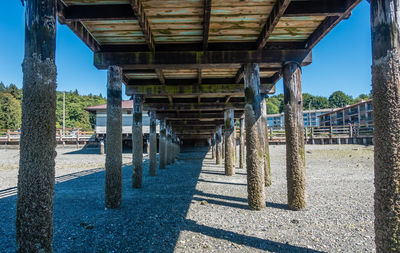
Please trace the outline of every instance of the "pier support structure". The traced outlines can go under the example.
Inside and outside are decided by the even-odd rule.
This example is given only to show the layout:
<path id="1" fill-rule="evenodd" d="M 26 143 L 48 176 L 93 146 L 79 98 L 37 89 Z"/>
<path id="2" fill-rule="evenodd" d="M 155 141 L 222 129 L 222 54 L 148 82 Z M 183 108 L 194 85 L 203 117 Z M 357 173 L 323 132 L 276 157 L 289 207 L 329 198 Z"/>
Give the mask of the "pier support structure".
<path id="1" fill-rule="evenodd" d="M 122 199 L 122 111 L 121 107 L 122 99 L 122 68 L 115 66 L 110 66 L 108 69 L 107 96 L 107 118 L 106 141 L 106 161 L 105 168 L 106 166 L 105 186 L 106 184 L 105 193 L 105 204 L 107 208 L 116 208 L 120 207 Z"/>
<path id="2" fill-rule="evenodd" d="M 132 136 L 133 167 L 132 176 L 132 188 L 141 188 L 142 184 L 143 148 L 143 144 L 142 121 L 142 117 L 143 99 L 142 95 L 137 95 L 137 94 L 133 96 L 133 113 Z"/>
<path id="3" fill-rule="evenodd" d="M 222 131 L 222 126 L 220 125 L 217 126 L 216 139 L 216 164 L 222 164 Z"/>
<path id="4" fill-rule="evenodd" d="M 284 95 L 285 132 L 286 134 L 286 157 L 287 179 L 288 204 L 290 209 L 295 210 L 300 210 L 306 207 L 305 154 L 304 129 L 302 95 L 301 76 L 301 69 L 300 64 L 293 62 L 284 64 L 283 71 Z"/>
<path id="5" fill-rule="evenodd" d="M 150 111 L 149 113 L 150 123 L 150 131 L 149 135 L 150 143 L 150 152 L 149 157 L 150 161 L 149 166 L 149 172 L 150 176 L 156 176 L 157 162 L 157 145 L 156 126 L 156 116 L 154 111 Z"/>
<path id="6" fill-rule="evenodd" d="M 375 202 L 374 206 L 375 218 L 375 234 L 376 252 L 400 252 L 400 209 L 398 204 L 400 200 L 400 95 L 400 78 L 399 74 L 400 64 L 400 18 L 397 13 L 400 8 L 400 2 L 396 0 L 370 0 L 371 13 L 372 51 L 372 88 L 373 98 L 374 140 L 375 152 L 374 158 L 375 182 Z"/>
<path id="7" fill-rule="evenodd" d="M 22 120 L 20 146 L 20 158 L 18 178 L 17 210 L 16 215 L 16 239 L 18 252 L 52 252 L 53 224 L 53 203 L 55 179 L 56 135 L 56 85 L 57 72 L 55 62 L 56 34 L 56 0 L 31 0 L 26 2 L 25 15 L 25 52 L 23 64 L 23 90 L 22 111 Z"/>
<path id="8" fill-rule="evenodd" d="M 264 172 L 265 182 L 265 186 L 271 186 L 272 181 L 271 178 L 271 167 L 270 162 L 269 143 L 269 138 L 267 122 L 267 114 L 266 99 L 262 98 L 261 106 L 263 122 L 264 122 L 264 133 L 265 135 L 263 141 L 264 139 Z"/>
<path id="9" fill-rule="evenodd" d="M 224 120 L 225 128 L 224 135 L 225 143 L 224 141 L 225 147 L 225 164 L 224 162 L 225 170 L 225 175 L 231 176 L 235 174 L 235 147 L 236 143 L 234 129 L 235 129 L 234 122 L 234 109 L 227 109 L 224 113 Z"/>
<path id="10" fill-rule="evenodd" d="M 264 141 L 263 139 L 265 135 L 264 132 L 265 123 L 262 119 L 261 106 L 262 98 L 260 92 L 260 73 L 258 64 L 250 63 L 245 65 L 244 72 L 245 98 L 246 102 L 245 109 L 246 139 L 246 159 L 247 175 L 248 197 L 248 203 L 251 209 L 256 210 L 260 210 L 266 207 L 264 173 Z"/>
<path id="11" fill-rule="evenodd" d="M 165 120 L 162 119 L 158 122 L 160 122 L 160 130 L 159 149 L 159 169 L 165 169 L 166 163 L 166 133 Z"/>
<path id="12" fill-rule="evenodd" d="M 216 145 L 216 137 L 215 132 L 213 135 L 212 133 L 211 142 L 211 148 L 212 154 L 211 152 L 212 156 L 212 159 L 215 159 Z"/>
<path id="13" fill-rule="evenodd" d="M 245 129 L 244 124 L 244 118 L 240 118 L 240 132 L 239 149 L 239 168 L 244 168 L 245 166 L 245 137 L 244 133 Z"/>
<path id="14" fill-rule="evenodd" d="M 167 128 L 167 160 L 167 165 L 169 165 L 173 163 L 172 159 L 173 155 L 172 144 L 172 130 L 170 125 L 168 125 Z"/>

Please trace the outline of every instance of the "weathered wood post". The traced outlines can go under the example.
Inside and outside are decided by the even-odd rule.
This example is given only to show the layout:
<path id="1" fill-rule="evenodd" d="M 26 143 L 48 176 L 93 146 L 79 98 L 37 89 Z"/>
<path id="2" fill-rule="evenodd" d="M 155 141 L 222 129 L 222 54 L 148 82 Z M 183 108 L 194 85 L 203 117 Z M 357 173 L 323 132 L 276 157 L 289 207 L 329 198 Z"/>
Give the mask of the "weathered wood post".
<path id="1" fill-rule="evenodd" d="M 215 133 L 211 135 L 213 136 L 211 138 L 212 154 L 212 159 L 215 159 L 215 154 L 216 150 L 215 149 L 216 141 L 216 137 Z"/>
<path id="2" fill-rule="evenodd" d="M 223 135 L 224 137 L 224 131 L 221 131 L 221 141 L 222 153 L 221 151 L 222 156 L 222 160 L 226 159 L 225 158 L 225 141 Z"/>
<path id="3" fill-rule="evenodd" d="M 166 132 L 165 121 L 166 120 L 162 119 L 160 121 L 160 131 L 159 150 L 159 169 L 165 169 L 166 163 Z"/>
<path id="4" fill-rule="evenodd" d="M 216 164 L 222 164 L 222 126 L 220 125 L 217 126 L 216 141 Z"/>
<path id="5" fill-rule="evenodd" d="M 108 69 L 107 96 L 107 125 L 106 134 L 107 138 L 106 145 L 106 170 L 105 183 L 106 187 L 105 192 L 105 202 L 106 208 L 116 208 L 120 207 L 122 199 L 122 111 L 121 107 L 122 99 L 122 68 L 115 66 L 110 66 Z"/>
<path id="6" fill-rule="evenodd" d="M 264 139 L 264 176 L 265 186 L 271 186 L 272 181 L 271 178 L 271 167 L 270 162 L 269 143 L 268 131 L 267 120 L 267 110 L 266 99 L 262 99 L 261 104 L 262 122 L 263 120 L 264 134 L 265 134 Z"/>
<path id="7" fill-rule="evenodd" d="M 235 145 L 236 145 L 234 129 L 235 129 L 234 122 L 234 109 L 231 108 L 224 111 L 224 118 L 225 128 L 224 135 L 225 143 L 224 141 L 225 147 L 225 164 L 224 162 L 225 170 L 225 175 L 231 176 L 235 174 Z"/>
<path id="8" fill-rule="evenodd" d="M 260 80 L 259 65 L 257 64 L 251 63 L 245 65 L 244 79 L 245 91 L 245 98 L 246 102 L 245 109 L 246 139 L 246 158 L 247 176 L 248 198 L 248 203 L 251 209 L 256 210 L 261 210 L 266 206 L 264 174 L 264 139 L 265 134 L 261 110 L 261 102 L 262 98 L 260 92 Z"/>
<path id="9" fill-rule="evenodd" d="M 55 179 L 56 135 L 56 80 L 57 72 L 55 62 L 56 34 L 56 0 L 31 0 L 26 2 L 25 17 L 25 52 L 23 64 L 23 86 L 22 121 L 20 143 L 20 157 L 18 179 L 18 186 L 16 220 L 16 239 L 18 252 L 52 252 L 53 224 L 53 203 Z"/>
<path id="10" fill-rule="evenodd" d="M 166 144 L 167 148 L 167 165 L 173 164 L 172 163 L 172 154 L 173 156 L 172 151 L 172 142 L 171 133 L 172 135 L 171 125 L 168 125 L 167 128 L 167 146 Z"/>
<path id="11" fill-rule="evenodd" d="M 150 176 L 156 176 L 157 160 L 157 145 L 156 126 L 156 118 L 154 110 L 149 112 L 150 122 L 150 132 L 149 136 L 150 142 L 150 152 L 149 156 L 150 162 L 149 167 L 150 173 L 149 171 Z"/>
<path id="12" fill-rule="evenodd" d="M 239 143 L 240 141 L 239 152 L 239 168 L 244 168 L 245 164 L 245 144 L 244 125 L 244 118 L 240 118 L 240 138 Z"/>
<path id="13" fill-rule="evenodd" d="M 371 10 L 372 40 L 372 59 L 373 114 L 375 129 L 374 127 L 375 162 L 374 166 L 375 170 L 375 240 L 377 252 L 400 252 L 400 212 L 399 208 L 400 196 L 400 154 L 400 79 L 399 75 L 400 63 L 400 18 L 398 14 L 400 7 L 400 2 L 397 0 L 371 0 L 370 5 Z"/>
<path id="14" fill-rule="evenodd" d="M 133 113 L 132 136 L 133 165 L 132 178 L 132 188 L 142 188 L 142 176 L 143 144 L 142 121 L 142 95 L 137 95 L 137 94 L 133 96 Z"/>
<path id="15" fill-rule="evenodd" d="M 301 68 L 298 63 L 291 62 L 284 64 L 283 71 L 284 95 L 285 128 L 286 138 L 286 154 L 287 180 L 288 202 L 289 208 L 293 210 L 300 210 L 306 207 L 305 156 L 304 131 L 302 98 L 301 75 Z"/>

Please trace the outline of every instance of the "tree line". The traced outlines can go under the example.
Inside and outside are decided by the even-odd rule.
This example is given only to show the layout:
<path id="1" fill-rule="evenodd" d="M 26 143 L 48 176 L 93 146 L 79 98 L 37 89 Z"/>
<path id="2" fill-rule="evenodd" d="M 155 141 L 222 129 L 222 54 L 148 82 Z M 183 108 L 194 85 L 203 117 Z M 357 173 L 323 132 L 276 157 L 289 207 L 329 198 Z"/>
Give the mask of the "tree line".
<path id="1" fill-rule="evenodd" d="M 302 93 L 303 105 L 303 110 L 312 110 L 334 108 L 338 108 L 353 104 L 370 98 L 372 96 L 365 94 L 361 94 L 357 97 L 353 99 L 353 97 L 348 95 L 341 91 L 335 91 L 328 97 L 318 96 L 314 96 L 308 93 Z M 270 96 L 267 100 L 267 110 L 268 114 L 276 114 L 284 112 L 284 97 L 283 93 L 278 95 Z"/>
<path id="2" fill-rule="evenodd" d="M 73 91 L 65 92 L 65 127 L 70 128 L 93 129 L 95 124 L 95 116 L 84 110 L 85 107 L 97 105 L 106 103 L 106 99 L 101 95 L 95 95 L 91 94 L 87 95 L 80 95 L 77 90 Z M 3 82 L 0 82 L 0 129 L 18 129 L 21 125 L 21 103 L 23 98 L 22 93 L 22 89 L 20 89 L 14 84 L 5 85 Z M 57 120 L 57 127 L 63 127 L 63 92 L 57 91 L 57 108 L 56 112 Z"/>

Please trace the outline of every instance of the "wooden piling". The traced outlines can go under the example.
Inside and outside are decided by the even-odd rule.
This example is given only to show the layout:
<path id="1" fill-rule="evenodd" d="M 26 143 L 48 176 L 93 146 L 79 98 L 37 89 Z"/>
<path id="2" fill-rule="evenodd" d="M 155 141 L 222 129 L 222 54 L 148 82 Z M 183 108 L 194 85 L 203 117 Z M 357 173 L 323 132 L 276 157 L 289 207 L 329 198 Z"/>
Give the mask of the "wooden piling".
<path id="1" fill-rule="evenodd" d="M 105 192 L 105 202 L 106 208 L 116 208 L 120 207 L 122 200 L 122 111 L 121 107 L 122 99 L 122 68 L 115 66 L 110 66 L 108 70 L 107 95 L 107 114 L 106 145 L 106 170 L 105 183 L 106 187 Z"/>
<path id="2" fill-rule="evenodd" d="M 286 157 L 287 179 L 288 204 L 290 209 L 295 210 L 300 210 L 306 207 L 306 199 L 305 164 L 305 155 L 304 132 L 302 97 L 301 78 L 301 68 L 299 64 L 291 62 L 284 65 L 283 70 L 284 94 L 285 131 L 286 135 Z"/>
<path id="3" fill-rule="evenodd" d="M 264 141 L 264 176 L 265 186 L 271 186 L 272 182 L 271 177 L 271 166 L 270 162 L 269 143 L 268 129 L 267 122 L 267 110 L 266 99 L 262 99 L 261 105 L 262 119 L 264 127 L 264 133 L 265 135 L 263 139 Z"/>
<path id="4" fill-rule="evenodd" d="M 244 83 L 245 87 L 245 98 L 246 102 L 245 109 L 246 139 L 246 160 L 247 176 L 248 198 L 248 203 L 251 209 L 256 210 L 260 210 L 266 207 L 264 173 L 264 146 L 263 148 L 264 140 L 264 122 L 262 121 L 261 108 L 260 80 L 259 65 L 253 63 L 245 65 Z"/>
<path id="5" fill-rule="evenodd" d="M 216 164 L 222 164 L 222 126 L 220 125 L 217 126 L 216 141 Z"/>
<path id="6" fill-rule="evenodd" d="M 163 120 L 160 120 L 160 131 L 159 150 L 159 169 L 165 169 L 166 163 L 166 135 L 165 120 L 161 119 Z"/>
<path id="7" fill-rule="evenodd" d="M 141 95 L 134 95 L 133 98 L 134 101 L 133 106 L 133 113 L 132 136 L 132 152 L 133 160 L 132 183 L 132 188 L 142 188 L 142 171 L 143 149 L 143 144 L 142 121 L 142 103 L 143 99 Z"/>
<path id="8" fill-rule="evenodd" d="M 215 132 L 212 136 L 211 140 L 211 144 L 212 148 L 211 146 L 212 152 L 212 159 L 215 159 L 216 147 L 215 148 L 216 142 L 216 137 Z"/>
<path id="9" fill-rule="evenodd" d="M 23 86 L 22 117 L 20 148 L 20 157 L 18 177 L 18 186 L 16 220 L 16 241 L 19 252 L 52 252 L 53 224 L 53 203 L 55 179 L 56 135 L 56 80 L 57 72 L 55 62 L 56 32 L 56 0 L 31 0 L 25 2 L 25 54 L 22 66 L 23 70 Z"/>
<path id="10" fill-rule="evenodd" d="M 225 143 L 224 141 L 225 147 L 225 164 L 224 162 L 225 170 L 225 175 L 230 176 L 234 175 L 235 173 L 235 142 L 234 128 L 235 130 L 234 123 L 234 109 L 227 109 L 224 113 L 224 118 L 225 128 L 224 135 Z"/>
<path id="11" fill-rule="evenodd" d="M 245 143 L 244 124 L 244 118 L 240 118 L 240 138 L 239 143 L 239 168 L 244 168 L 245 164 Z"/>
<path id="12" fill-rule="evenodd" d="M 150 132 L 149 136 L 150 142 L 150 152 L 149 157 L 150 161 L 149 168 L 149 172 L 150 176 L 156 176 L 157 160 L 157 146 L 156 127 L 156 119 L 154 110 L 149 112 L 150 122 Z"/>
<path id="13" fill-rule="evenodd" d="M 398 14 L 400 7 L 400 2 L 397 0 L 370 0 L 371 15 L 372 35 L 372 81 L 374 130 L 375 160 L 374 168 L 375 170 L 375 202 L 374 206 L 375 218 L 375 234 L 376 252 L 400 252 L 400 210 L 399 206 L 400 200 L 400 96 L 400 79 L 399 75 L 400 63 L 400 18 Z"/>

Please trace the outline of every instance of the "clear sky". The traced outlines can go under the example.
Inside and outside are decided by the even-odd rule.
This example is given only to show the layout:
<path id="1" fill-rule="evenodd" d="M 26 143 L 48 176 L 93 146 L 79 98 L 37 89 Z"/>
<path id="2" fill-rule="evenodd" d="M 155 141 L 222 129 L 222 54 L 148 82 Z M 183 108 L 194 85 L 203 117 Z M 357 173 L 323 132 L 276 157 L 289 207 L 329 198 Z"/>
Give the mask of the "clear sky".
<path id="1" fill-rule="evenodd" d="M 354 11 L 350 18 L 339 23 L 313 50 L 313 64 L 303 68 L 303 91 L 315 95 L 328 96 L 337 89 L 355 97 L 362 93 L 369 93 L 371 89 L 371 49 L 369 4 L 363 0 Z M 96 69 L 93 65 L 93 54 L 90 49 L 73 34 L 66 26 L 58 25 L 57 39 L 56 62 L 58 70 L 58 91 L 78 89 L 80 94 L 100 94 L 106 95 L 106 71 Z M 19 0 L 3 0 L 0 10 L 0 78 L 6 85 L 13 83 L 20 87 L 22 86 L 22 70 L 21 66 L 24 52 L 24 9 Z M 277 93 L 282 93 L 282 80 L 277 85 Z"/>

